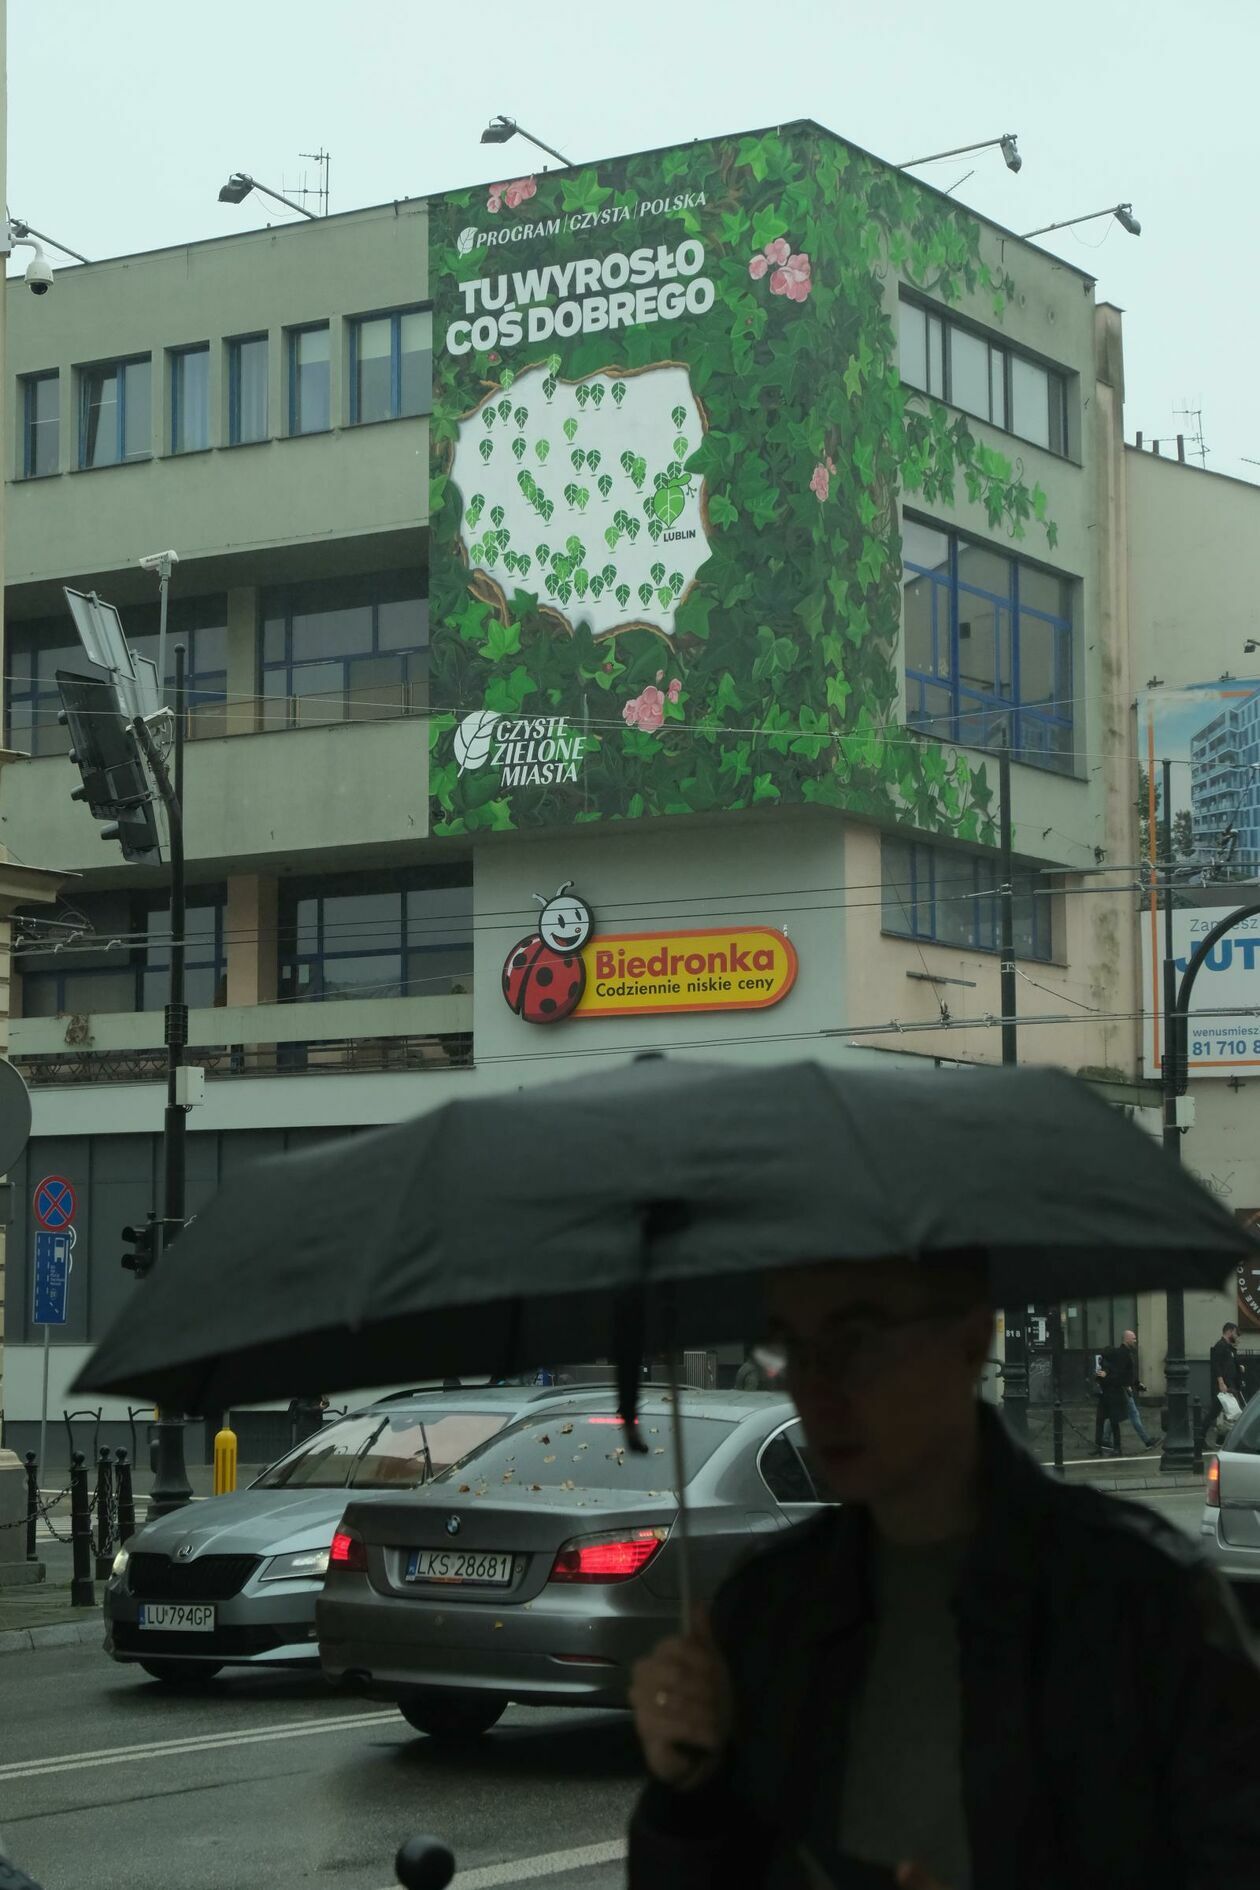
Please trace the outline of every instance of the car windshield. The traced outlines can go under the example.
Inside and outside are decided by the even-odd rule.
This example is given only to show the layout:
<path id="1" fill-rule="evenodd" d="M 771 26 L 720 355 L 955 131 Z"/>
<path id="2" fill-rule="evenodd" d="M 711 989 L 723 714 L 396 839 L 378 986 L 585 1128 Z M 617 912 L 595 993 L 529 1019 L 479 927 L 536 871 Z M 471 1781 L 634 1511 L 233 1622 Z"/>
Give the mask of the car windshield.
<path id="1" fill-rule="evenodd" d="M 1260 1455 L 1260 1399 L 1255 1399 L 1244 1411 L 1242 1416 L 1228 1433 L 1224 1447 L 1226 1451 Z"/>
<path id="2" fill-rule="evenodd" d="M 662 1415 L 641 1416 L 637 1425 L 647 1448 L 646 1455 L 628 1449 L 621 1419 L 614 1413 L 558 1410 L 546 1418 L 530 1417 L 502 1431 L 457 1470 L 459 1477 L 480 1485 L 507 1481 L 518 1487 L 623 1489 L 663 1495 L 674 1488 L 674 1418 Z M 734 1428 L 730 1421 L 687 1415 L 681 1421 L 685 1468 L 689 1482 Z M 450 1470 L 441 1480 L 451 1481 L 456 1473 Z"/>
<path id="3" fill-rule="evenodd" d="M 459 1461 L 497 1432 L 505 1421 L 500 1414 L 434 1411 L 367 1411 L 326 1426 L 256 1480 L 255 1488 L 413 1488 Z"/>

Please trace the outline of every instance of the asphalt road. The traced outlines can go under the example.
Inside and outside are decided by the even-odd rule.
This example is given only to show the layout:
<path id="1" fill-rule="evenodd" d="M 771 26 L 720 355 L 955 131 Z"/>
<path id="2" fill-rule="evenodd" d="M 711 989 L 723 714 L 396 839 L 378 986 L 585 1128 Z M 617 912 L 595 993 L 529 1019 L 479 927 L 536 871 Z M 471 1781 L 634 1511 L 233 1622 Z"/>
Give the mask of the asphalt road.
<path id="1" fill-rule="evenodd" d="M 393 1852 L 405 1837 L 425 1831 L 452 1844 L 460 1867 L 454 1890 L 611 1890 L 625 1882 L 620 1848 L 640 1764 L 628 1720 L 618 1714 L 512 1710 L 490 1736 L 460 1753 L 444 1749 L 411 1731 L 394 1711 L 332 1696 L 318 1679 L 255 1673 L 222 1676 L 200 1695 L 176 1695 L 86 1646 L 0 1656 L 0 1826 L 14 1857 L 50 1890 L 390 1890 Z M 1197 1531 L 1203 1500 L 1195 1489 L 1135 1494 L 1188 1533 Z"/>
<path id="2" fill-rule="evenodd" d="M 619 1714 L 510 1711 L 491 1736 L 465 1752 L 446 1751 L 408 1728 L 395 1711 L 333 1696 L 317 1679 L 251 1674 L 219 1678 L 200 1696 L 176 1695 L 86 1646 L 5 1655 L 0 1666 L 0 1824 L 11 1854 L 49 1890 L 383 1890 L 393 1884 L 392 1857 L 402 1839 L 422 1831 L 445 1839 L 458 1856 L 457 1890 L 512 1890 L 518 1883 L 575 1890 L 611 1890 L 625 1881 L 620 1846 L 640 1771 L 629 1721 Z"/>

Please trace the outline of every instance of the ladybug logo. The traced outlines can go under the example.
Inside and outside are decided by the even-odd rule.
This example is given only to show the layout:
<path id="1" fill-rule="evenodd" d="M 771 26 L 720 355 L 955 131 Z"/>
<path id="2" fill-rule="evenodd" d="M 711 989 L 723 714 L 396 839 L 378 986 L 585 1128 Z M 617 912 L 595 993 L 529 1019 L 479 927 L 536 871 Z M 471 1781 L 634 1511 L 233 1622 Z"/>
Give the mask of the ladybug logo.
<path id="1" fill-rule="evenodd" d="M 580 954 L 593 932 L 593 917 L 586 902 L 572 892 L 572 882 L 566 882 L 548 901 L 535 894 L 542 909 L 536 931 L 513 946 L 505 961 L 502 977 L 504 997 L 513 1011 L 530 1023 L 548 1024 L 570 1016 L 581 1000 L 586 985 L 586 968 Z"/>

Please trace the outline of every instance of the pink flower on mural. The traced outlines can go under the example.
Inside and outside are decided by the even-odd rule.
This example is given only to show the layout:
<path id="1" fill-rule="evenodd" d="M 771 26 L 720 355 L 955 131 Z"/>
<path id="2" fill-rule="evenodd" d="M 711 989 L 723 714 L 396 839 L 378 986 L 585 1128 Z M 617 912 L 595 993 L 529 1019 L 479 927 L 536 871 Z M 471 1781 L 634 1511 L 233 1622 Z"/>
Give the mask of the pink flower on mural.
<path id="1" fill-rule="evenodd" d="M 623 706 L 623 718 L 629 727 L 637 728 L 645 732 L 656 732 L 662 725 L 664 717 L 665 694 L 654 685 L 646 685 L 639 697 L 627 701 Z"/>
<path id="2" fill-rule="evenodd" d="M 768 244 L 750 259 L 748 267 L 750 276 L 755 280 L 761 280 L 770 269 L 780 267 L 788 262 L 790 254 L 790 246 L 786 239 L 778 238 Z"/>
<path id="3" fill-rule="evenodd" d="M 516 209 L 523 202 L 535 196 L 537 188 L 535 178 L 531 176 L 515 180 L 507 185 L 504 199 L 509 209 Z"/>
<path id="4" fill-rule="evenodd" d="M 502 206 L 504 196 L 510 186 L 506 183 L 492 184 L 488 190 L 487 209 L 490 214 L 498 214 Z"/>
<path id="5" fill-rule="evenodd" d="M 812 286 L 810 258 L 806 253 L 792 254 L 781 267 L 776 268 L 770 279 L 771 294 L 785 295 L 794 302 L 803 302 L 809 294 Z"/>
<path id="6" fill-rule="evenodd" d="M 670 681 L 667 692 L 669 702 L 676 703 L 681 693 L 682 685 L 681 679 L 675 678 Z"/>
<path id="7" fill-rule="evenodd" d="M 829 497 L 830 473 L 828 464 L 820 463 L 814 468 L 809 481 L 809 487 L 821 504 Z"/>

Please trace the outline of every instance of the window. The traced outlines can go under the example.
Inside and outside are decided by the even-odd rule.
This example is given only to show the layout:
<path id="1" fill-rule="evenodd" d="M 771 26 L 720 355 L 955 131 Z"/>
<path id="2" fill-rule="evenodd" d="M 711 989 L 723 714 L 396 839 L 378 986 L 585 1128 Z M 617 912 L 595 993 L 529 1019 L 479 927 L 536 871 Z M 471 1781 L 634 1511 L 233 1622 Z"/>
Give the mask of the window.
<path id="1" fill-rule="evenodd" d="M 899 311 L 899 373 L 904 384 L 917 388 L 1062 456 L 1068 454 L 1067 376 L 1028 358 L 1005 343 L 964 326 L 921 304 L 902 298 Z"/>
<path id="2" fill-rule="evenodd" d="M 984 748 L 1008 743 L 1016 760 L 1062 772 L 1070 771 L 1073 759 L 1072 645 L 1071 583 L 1060 575 L 909 518 L 903 523 L 903 575 L 908 723 L 936 736 Z"/>
<path id="3" fill-rule="evenodd" d="M 819 1498 L 810 1475 L 802 1458 L 803 1430 L 798 1422 L 787 1426 L 770 1439 L 762 1451 L 758 1464 L 761 1477 L 771 1495 L 780 1504 L 817 1504 Z"/>
<path id="4" fill-rule="evenodd" d="M 9 621 L 7 646 L 6 717 L 8 745 L 32 755 L 66 754 L 70 746 L 69 733 L 57 721 L 60 702 L 55 679 L 57 668 L 82 671 L 84 655 L 64 615 L 53 619 Z M 186 646 L 186 698 L 189 709 L 188 732 L 192 737 L 224 733 L 226 686 L 226 598 L 221 594 L 197 598 L 175 597 L 171 599 L 167 641 L 168 683 L 173 680 L 173 646 L 178 640 Z M 123 624 L 132 648 L 156 661 L 158 638 L 158 606 L 154 603 L 126 606 Z"/>
<path id="5" fill-rule="evenodd" d="M 58 372 L 54 371 L 22 379 L 23 428 L 22 476 L 27 479 L 57 473 L 59 469 L 59 429 L 60 385 Z"/>
<path id="6" fill-rule="evenodd" d="M 642 1414 L 637 1421 L 649 1449 L 642 1454 L 623 1447 L 623 1426 L 614 1411 L 567 1410 L 563 1403 L 549 1406 L 546 1416 L 525 1418 L 504 1429 L 445 1478 L 457 1478 L 500 1488 L 506 1471 L 515 1477 L 518 1487 L 562 1488 L 572 1480 L 585 1489 L 664 1493 L 670 1487 L 674 1423 L 681 1422 L 683 1454 L 689 1480 L 694 1478 L 735 1427 L 730 1422 L 713 1418 Z M 568 1448 L 559 1450 L 553 1438 L 566 1423 L 574 1427 L 559 1440 Z"/>
<path id="7" fill-rule="evenodd" d="M 151 361 L 146 357 L 80 370 L 80 467 L 85 469 L 109 466 L 149 456 L 152 449 L 151 412 Z"/>
<path id="8" fill-rule="evenodd" d="M 339 999 L 445 995 L 472 987 L 472 887 L 469 867 L 453 865 L 379 875 L 359 874 L 283 883 L 280 923 L 280 996 L 286 1001 L 329 1001 Z"/>
<path id="9" fill-rule="evenodd" d="M 431 1410 L 359 1414 L 325 1426 L 255 1482 L 254 1488 L 414 1488 L 461 1460 L 504 1427 L 505 1413 L 444 1412 L 440 1406 Z"/>
<path id="10" fill-rule="evenodd" d="M 206 449 L 210 443 L 209 416 L 209 345 L 202 345 L 171 352 L 171 452 L 177 454 Z"/>
<path id="11" fill-rule="evenodd" d="M 992 953 L 1000 950 L 999 863 L 996 853 L 978 853 L 885 837 L 881 846 L 882 931 L 925 941 Z M 1025 869 L 1014 875 L 1014 955 L 1047 963 L 1053 957 L 1053 888 L 1049 877 Z"/>
<path id="12" fill-rule="evenodd" d="M 289 434 L 298 435 L 327 431 L 330 426 L 330 332 L 327 322 L 288 332 L 289 403 Z"/>
<path id="13" fill-rule="evenodd" d="M 419 415 L 432 411 L 432 316 L 429 310 L 411 310 L 357 319 L 350 326 L 351 394 L 351 421 L 355 424 Z"/>
<path id="14" fill-rule="evenodd" d="M 228 345 L 229 413 L 229 442 L 234 445 L 260 441 L 268 438 L 268 337 L 264 334 L 233 339 Z"/>
<path id="15" fill-rule="evenodd" d="M 169 922 L 165 896 L 106 894 L 76 896 L 71 907 L 56 912 L 50 925 L 47 912 L 34 915 L 35 948 L 20 951 L 23 1013 L 30 1017 L 162 1010 L 168 997 Z M 224 888 L 190 888 L 186 924 L 186 1000 L 192 1008 L 210 1008 L 225 1001 Z M 40 950 L 44 935 L 62 942 L 60 951 Z"/>
<path id="16" fill-rule="evenodd" d="M 351 720 L 393 719 L 426 707 L 429 631 L 425 573 L 404 571 L 361 578 L 296 585 L 268 593 L 264 602 L 261 678 L 264 728 L 272 729 Z"/>

